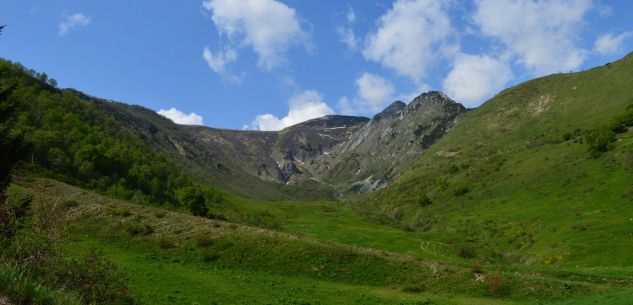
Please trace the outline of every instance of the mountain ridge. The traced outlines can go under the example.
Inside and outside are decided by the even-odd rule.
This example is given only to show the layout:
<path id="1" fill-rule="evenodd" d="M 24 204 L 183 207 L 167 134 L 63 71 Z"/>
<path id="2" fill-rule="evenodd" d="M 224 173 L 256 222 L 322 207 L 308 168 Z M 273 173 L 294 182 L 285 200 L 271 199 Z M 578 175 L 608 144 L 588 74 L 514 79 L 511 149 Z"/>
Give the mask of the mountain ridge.
<path id="1" fill-rule="evenodd" d="M 108 113 L 133 133 L 139 134 L 154 148 L 165 153 L 193 175 L 228 191 L 246 197 L 258 196 L 265 199 L 308 199 L 331 198 L 354 193 L 372 191 L 387 184 L 398 175 L 403 165 L 411 164 L 429 145 L 451 129 L 459 115 L 465 113 L 465 107 L 451 100 L 444 93 L 431 92 L 420 95 L 408 105 L 399 101 L 393 103 L 372 118 L 341 115 L 330 115 L 305 121 L 277 131 L 240 130 L 191 125 L 180 125 L 144 107 L 105 100 L 82 94 L 97 103 L 99 109 Z M 350 141 L 362 139 L 358 134 L 361 129 L 365 134 L 363 141 L 379 141 L 387 138 L 403 145 L 392 145 L 389 149 L 399 150 L 406 146 L 411 148 L 395 159 L 399 162 L 382 163 L 370 161 L 373 157 L 366 144 L 349 145 Z M 359 187 L 354 184 L 364 184 L 368 177 L 376 187 Z M 383 160 L 388 154 L 395 155 L 397 151 L 382 150 Z M 426 100 L 438 102 L 421 107 L 418 103 Z M 363 152 L 356 152 L 356 147 L 362 148 Z M 63 89 L 76 93 L 75 89 Z M 406 136 L 407 140 L 402 139 L 399 134 Z M 413 133 L 409 129 L 417 126 Z M 250 192 L 255 185 L 256 192 Z M 299 195 L 289 193 L 306 193 Z"/>

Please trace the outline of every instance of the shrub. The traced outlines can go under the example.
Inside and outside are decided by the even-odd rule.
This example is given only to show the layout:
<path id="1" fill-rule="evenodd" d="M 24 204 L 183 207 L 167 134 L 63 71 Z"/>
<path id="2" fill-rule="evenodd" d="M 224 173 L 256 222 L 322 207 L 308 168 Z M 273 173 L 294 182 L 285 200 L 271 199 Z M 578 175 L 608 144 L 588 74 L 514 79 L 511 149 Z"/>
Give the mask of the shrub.
<path id="1" fill-rule="evenodd" d="M 140 235 L 149 235 L 153 233 L 154 231 L 152 227 L 146 224 L 143 224 L 134 222 L 129 224 L 125 227 L 125 231 L 128 233 L 133 236 Z"/>
<path id="2" fill-rule="evenodd" d="M 568 132 L 564 133 L 562 137 L 564 141 L 568 141 L 572 138 L 572 134 Z"/>
<path id="3" fill-rule="evenodd" d="M 420 285 L 410 284 L 412 285 L 407 285 L 403 286 L 401 290 L 404 292 L 411 293 L 418 293 L 423 291 L 423 289 Z"/>
<path id="4" fill-rule="evenodd" d="M 486 290 L 487 294 L 491 296 L 499 297 L 508 295 L 510 291 L 510 287 L 505 282 L 502 276 L 498 274 L 490 274 L 485 277 Z"/>
<path id="5" fill-rule="evenodd" d="M 195 216 L 200 216 L 205 217 L 209 214 L 209 210 L 206 204 L 206 200 L 201 191 L 201 190 L 195 187 L 186 187 L 179 190 L 178 194 L 179 200 L 182 205 L 186 206 L 189 211 Z"/>
<path id="6" fill-rule="evenodd" d="M 454 195 L 458 197 L 466 194 L 470 191 L 468 187 L 460 187 L 455 190 Z"/>
<path id="7" fill-rule="evenodd" d="M 418 199 L 418 204 L 422 206 L 423 207 L 427 206 L 432 204 L 432 203 L 431 199 L 426 195 L 428 194 L 422 194 Z"/>
<path id="8" fill-rule="evenodd" d="M 474 258 L 476 256 L 476 252 L 475 251 L 472 247 L 468 246 L 463 246 L 458 249 L 458 256 L 468 259 Z"/>
<path id="9" fill-rule="evenodd" d="M 163 236 L 164 237 L 160 237 L 158 241 L 158 244 L 161 249 L 172 249 L 176 247 L 176 245 L 172 240 L 168 238 Z"/>
<path id="10" fill-rule="evenodd" d="M 155 218 L 161 219 L 165 217 L 166 216 L 166 212 L 164 211 L 158 211 L 160 212 L 155 212 L 154 214 Z"/>
<path id="11" fill-rule="evenodd" d="M 67 259 L 61 271 L 58 275 L 58 281 L 66 288 L 79 292 L 84 302 L 92 304 L 135 304 L 134 300 L 131 298 L 129 289 L 118 276 L 118 271 L 117 267 L 114 263 L 107 259 L 95 248 L 91 248 L 86 256 L 78 259 Z"/>
<path id="12" fill-rule="evenodd" d="M 114 215 L 124 217 L 128 217 L 132 215 L 132 214 L 129 209 L 125 208 L 116 208 L 113 212 Z"/>
<path id="13" fill-rule="evenodd" d="M 459 172 L 460 171 L 460 167 L 454 164 L 453 164 L 447 169 L 448 173 L 454 174 Z"/>
<path id="14" fill-rule="evenodd" d="M 219 257 L 219 255 L 218 255 L 210 249 L 206 248 L 205 249 L 201 249 L 200 254 L 201 252 L 201 257 L 203 262 L 209 262 L 217 260 Z"/>
<path id="15" fill-rule="evenodd" d="M 197 246 L 202 248 L 211 246 L 213 243 L 213 239 L 210 237 L 204 234 L 200 234 L 196 236 L 196 244 Z"/>
<path id="16" fill-rule="evenodd" d="M 616 134 L 611 129 L 604 128 L 593 130 L 588 132 L 585 138 L 587 143 L 589 146 L 589 150 L 592 156 L 593 157 L 597 157 L 601 154 L 610 150 L 613 148 L 613 143 L 616 139 Z"/>
<path id="17" fill-rule="evenodd" d="M 17 266 L 2 263 L 0 266 L 0 291 L 5 295 L 9 297 L 17 304 L 39 304 L 62 305 L 78 305 L 82 304 L 75 295 L 67 292 L 59 292 L 47 287 L 43 286 L 29 278 L 25 275 L 23 269 Z"/>

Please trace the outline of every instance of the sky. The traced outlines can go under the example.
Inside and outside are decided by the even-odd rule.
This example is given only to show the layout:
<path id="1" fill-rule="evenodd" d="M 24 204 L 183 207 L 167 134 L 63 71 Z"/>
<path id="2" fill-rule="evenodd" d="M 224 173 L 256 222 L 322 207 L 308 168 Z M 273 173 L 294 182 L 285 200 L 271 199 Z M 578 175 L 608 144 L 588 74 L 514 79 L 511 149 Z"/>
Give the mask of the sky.
<path id="1" fill-rule="evenodd" d="M 560 72 L 579 71 L 619 59 L 633 50 L 633 1 L 605 0 L 412 0 L 380 1 L 358 0 L 179 0 L 128 1 L 64 0 L 0 0 L 0 24 L 7 25 L 0 38 L 0 57 L 19 62 L 56 80 L 59 87 L 76 89 L 97 97 L 148 107 L 178 123 L 235 129 L 276 130 L 310 119 L 330 114 L 373 116 L 397 99 L 409 103 L 416 96 L 431 89 L 441 91 L 468 107 L 476 107 L 503 89 L 533 78 Z"/>

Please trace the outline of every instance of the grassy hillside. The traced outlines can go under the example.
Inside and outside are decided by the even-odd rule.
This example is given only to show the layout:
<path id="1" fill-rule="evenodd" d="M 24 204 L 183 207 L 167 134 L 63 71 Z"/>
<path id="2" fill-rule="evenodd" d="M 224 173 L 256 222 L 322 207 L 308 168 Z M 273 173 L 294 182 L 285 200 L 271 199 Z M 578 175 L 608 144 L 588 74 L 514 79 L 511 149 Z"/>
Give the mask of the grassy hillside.
<path id="1" fill-rule="evenodd" d="M 531 304 L 543 301 L 565 300 L 571 297 L 595 297 L 597 293 L 622 294 L 624 290 L 619 276 L 602 274 L 599 280 L 573 273 L 567 274 L 550 270 L 534 270 L 504 269 L 499 266 L 474 267 L 456 257 L 453 261 L 433 259 L 421 249 L 408 248 L 402 244 L 418 243 L 420 236 L 370 224 L 337 205 L 331 205 L 328 213 L 337 215 L 339 227 L 322 228 L 305 221 L 329 203 L 303 207 L 284 219 L 292 234 L 196 217 L 110 199 L 84 190 L 50 180 L 22 180 L 18 182 L 24 188 L 14 188 L 12 195 L 33 194 L 33 209 L 49 207 L 56 202 L 64 202 L 68 208 L 64 222 L 67 226 L 63 248 L 68 257 L 85 255 L 93 247 L 100 249 L 106 258 L 115 261 L 133 296 L 140 304 L 190 304 L 194 302 L 206 304 Z M 342 236 L 363 237 L 363 230 L 374 236 L 374 247 L 361 246 L 362 242 L 348 240 L 346 244 L 334 241 Z M 244 209 L 256 209 L 270 204 L 245 203 Z M 388 242 L 388 237 L 403 241 L 399 245 Z M 273 214 L 289 207 L 272 207 Z M 476 274 L 484 275 L 479 281 Z"/>
<path id="2" fill-rule="evenodd" d="M 619 61 L 579 73 L 553 75 L 533 80 L 503 91 L 464 118 L 453 131 L 434 145 L 421 157 L 413 168 L 402 175 L 392 186 L 373 197 L 366 197 L 357 202 L 359 207 L 377 220 L 394 224 L 412 230 L 424 231 L 438 236 L 441 241 L 461 246 L 460 255 L 475 261 L 515 263 L 523 265 L 551 265 L 563 267 L 632 267 L 633 263 L 633 233 L 630 229 L 633 224 L 632 182 L 633 132 L 623 127 L 615 137 L 610 124 L 633 103 L 633 54 Z M 614 139 L 600 144 L 600 133 Z"/>

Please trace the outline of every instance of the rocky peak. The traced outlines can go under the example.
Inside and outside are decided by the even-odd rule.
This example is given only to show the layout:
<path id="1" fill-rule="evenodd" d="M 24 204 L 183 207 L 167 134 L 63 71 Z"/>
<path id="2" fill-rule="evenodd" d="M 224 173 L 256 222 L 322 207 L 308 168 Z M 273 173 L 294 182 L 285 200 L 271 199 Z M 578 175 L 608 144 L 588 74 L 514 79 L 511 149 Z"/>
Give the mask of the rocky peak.
<path id="1" fill-rule="evenodd" d="M 385 119 L 397 116 L 397 115 L 408 105 L 401 101 L 395 101 L 386 108 L 381 112 L 375 115 L 373 119 L 376 120 Z"/>
<path id="2" fill-rule="evenodd" d="M 466 109 L 464 106 L 456 102 L 450 98 L 445 94 L 439 91 L 430 91 L 425 93 L 424 93 L 413 99 L 413 101 L 407 105 L 405 112 L 409 114 L 420 111 L 421 110 L 425 112 L 435 112 L 439 111 L 449 113 L 460 113 L 465 111 Z"/>

